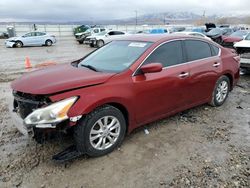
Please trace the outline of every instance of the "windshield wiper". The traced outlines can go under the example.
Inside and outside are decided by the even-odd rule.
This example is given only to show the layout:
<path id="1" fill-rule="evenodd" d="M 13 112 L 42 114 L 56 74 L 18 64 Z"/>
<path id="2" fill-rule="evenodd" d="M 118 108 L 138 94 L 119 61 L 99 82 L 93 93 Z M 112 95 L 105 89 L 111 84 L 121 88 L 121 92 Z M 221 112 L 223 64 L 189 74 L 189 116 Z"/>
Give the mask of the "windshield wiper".
<path id="1" fill-rule="evenodd" d="M 96 72 L 99 72 L 96 68 L 91 65 L 79 64 L 83 67 L 85 67 L 90 69 Z"/>

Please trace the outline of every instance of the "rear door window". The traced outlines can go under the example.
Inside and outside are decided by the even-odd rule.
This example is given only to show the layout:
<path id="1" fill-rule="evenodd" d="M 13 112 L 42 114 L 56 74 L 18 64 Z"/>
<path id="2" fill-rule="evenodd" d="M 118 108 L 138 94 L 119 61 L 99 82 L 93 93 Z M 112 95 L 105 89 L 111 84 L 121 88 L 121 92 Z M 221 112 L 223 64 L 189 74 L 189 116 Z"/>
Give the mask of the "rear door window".
<path id="1" fill-rule="evenodd" d="M 125 33 L 118 31 L 114 31 L 114 35 L 123 35 Z"/>
<path id="2" fill-rule="evenodd" d="M 172 41 L 174 42 L 169 42 L 160 46 L 145 60 L 144 64 L 155 63 L 160 63 L 165 67 L 177 65 L 183 63 L 184 63 L 183 53 L 182 46 L 182 42 L 180 41 Z"/>
<path id="3" fill-rule="evenodd" d="M 212 55 L 211 49 L 209 44 L 205 42 L 197 40 L 186 40 L 185 43 L 185 47 L 187 56 L 187 60 L 189 61 L 193 61 L 206 58 L 213 56 Z"/>

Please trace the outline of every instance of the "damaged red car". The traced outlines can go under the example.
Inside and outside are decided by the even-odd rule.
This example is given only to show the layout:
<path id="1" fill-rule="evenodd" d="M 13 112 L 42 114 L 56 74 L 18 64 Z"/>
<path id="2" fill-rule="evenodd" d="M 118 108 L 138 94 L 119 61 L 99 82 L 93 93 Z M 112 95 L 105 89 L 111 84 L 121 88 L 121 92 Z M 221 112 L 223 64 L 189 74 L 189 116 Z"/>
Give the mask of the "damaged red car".
<path id="1" fill-rule="evenodd" d="M 190 108 L 207 103 L 216 106 L 222 105 L 239 79 L 239 57 L 231 51 L 211 41 L 186 35 L 131 35 L 112 42 L 78 60 L 71 63 L 62 64 L 34 71 L 26 74 L 13 82 L 11 86 L 13 90 L 14 100 L 14 110 L 23 121 L 23 131 L 31 132 L 37 140 L 51 132 L 73 132 L 75 144 L 53 157 L 57 160 L 68 160 L 86 154 L 90 156 L 99 156 L 104 155 L 112 151 L 120 145 L 126 135 L 136 128 L 146 124 L 169 116 Z"/>

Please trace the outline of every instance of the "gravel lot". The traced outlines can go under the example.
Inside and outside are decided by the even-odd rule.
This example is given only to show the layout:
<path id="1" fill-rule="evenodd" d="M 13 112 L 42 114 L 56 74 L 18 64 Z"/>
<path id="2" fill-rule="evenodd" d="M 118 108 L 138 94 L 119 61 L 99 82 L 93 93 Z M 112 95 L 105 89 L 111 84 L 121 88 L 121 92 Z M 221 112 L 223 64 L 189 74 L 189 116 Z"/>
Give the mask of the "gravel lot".
<path id="1" fill-rule="evenodd" d="M 25 56 L 29 56 L 32 65 L 48 61 L 55 61 L 59 63 L 71 61 L 79 58 L 94 49 L 76 43 L 73 38 L 58 39 L 58 43 L 51 47 L 33 47 L 18 49 L 8 49 L 3 46 L 4 41 L 0 39 L 0 52 L 1 56 L 0 65 L 0 163 L 0 187 L 21 187 L 28 188 L 39 187 L 43 188 L 52 187 L 68 188 L 115 187 L 190 187 L 250 187 L 250 75 L 242 75 L 239 83 L 230 94 L 228 99 L 222 107 L 214 108 L 207 105 L 203 105 L 181 113 L 166 119 L 142 127 L 126 137 L 122 146 L 107 156 L 96 158 L 83 157 L 74 161 L 62 164 L 55 163 L 51 160 L 51 156 L 71 144 L 71 140 L 61 138 L 54 142 L 43 145 L 37 144 L 31 139 L 20 134 L 14 126 L 10 118 L 8 108 L 11 104 L 11 91 L 9 86 L 11 81 L 25 72 L 24 65 Z M 150 134 L 145 134 L 144 129 L 148 130 Z"/>

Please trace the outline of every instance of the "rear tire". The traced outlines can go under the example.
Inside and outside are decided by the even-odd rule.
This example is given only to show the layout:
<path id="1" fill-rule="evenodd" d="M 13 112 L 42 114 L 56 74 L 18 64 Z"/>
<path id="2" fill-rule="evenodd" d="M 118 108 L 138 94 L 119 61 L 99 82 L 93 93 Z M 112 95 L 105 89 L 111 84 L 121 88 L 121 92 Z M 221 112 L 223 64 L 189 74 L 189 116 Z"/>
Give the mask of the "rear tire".
<path id="1" fill-rule="evenodd" d="M 46 46 L 50 46 L 54 43 L 50 40 L 46 40 L 45 43 Z"/>
<path id="2" fill-rule="evenodd" d="M 215 85 L 214 92 L 213 90 L 212 96 L 212 100 L 210 101 L 210 105 L 216 107 L 220 106 L 224 103 L 228 96 L 230 89 L 230 81 L 228 77 L 224 75 L 223 74 L 217 81 Z"/>
<path id="3" fill-rule="evenodd" d="M 79 123 L 74 129 L 74 137 L 77 149 L 80 153 L 84 153 L 90 156 L 95 157 L 101 156 L 107 154 L 111 152 L 121 144 L 124 138 L 126 130 L 126 122 L 124 117 L 121 111 L 114 107 L 109 105 L 105 105 L 95 110 L 89 114 L 83 119 Z"/>

